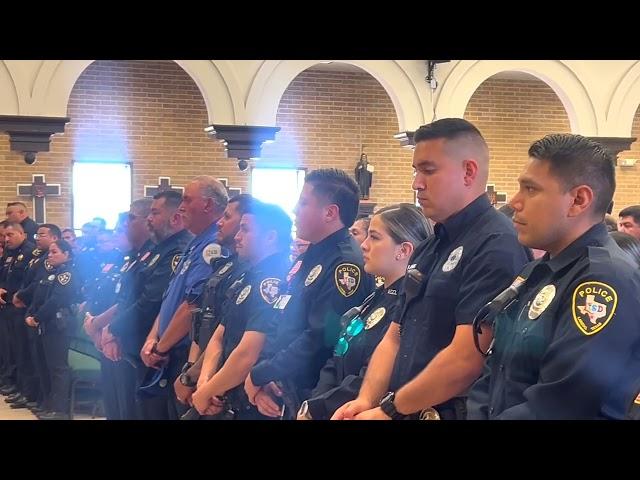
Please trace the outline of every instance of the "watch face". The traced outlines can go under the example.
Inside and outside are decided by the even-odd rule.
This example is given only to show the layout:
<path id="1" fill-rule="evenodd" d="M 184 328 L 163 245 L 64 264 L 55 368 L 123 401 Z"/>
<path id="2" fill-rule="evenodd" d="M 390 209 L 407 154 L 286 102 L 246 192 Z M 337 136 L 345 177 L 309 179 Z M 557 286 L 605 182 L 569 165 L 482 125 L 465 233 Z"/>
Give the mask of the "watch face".
<path id="1" fill-rule="evenodd" d="M 190 382 L 190 379 L 186 373 L 182 373 L 180 377 L 180 383 L 185 386 L 189 386 Z"/>

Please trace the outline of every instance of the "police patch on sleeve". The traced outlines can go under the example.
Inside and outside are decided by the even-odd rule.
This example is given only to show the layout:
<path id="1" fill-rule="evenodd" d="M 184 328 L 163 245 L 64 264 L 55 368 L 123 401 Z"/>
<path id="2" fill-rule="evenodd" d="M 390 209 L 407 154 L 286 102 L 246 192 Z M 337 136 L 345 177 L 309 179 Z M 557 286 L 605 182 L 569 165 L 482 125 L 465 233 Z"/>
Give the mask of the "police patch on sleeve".
<path id="1" fill-rule="evenodd" d="M 361 277 L 360 269 L 357 265 L 349 263 L 342 263 L 335 268 L 335 283 L 338 290 L 343 297 L 350 297 L 356 292 L 359 286 Z"/>
<path id="2" fill-rule="evenodd" d="M 251 291 L 251 285 L 246 285 L 242 290 L 238 296 L 236 300 L 236 305 L 240 305 L 247 298 Z"/>
<path id="3" fill-rule="evenodd" d="M 45 259 L 44 262 L 45 269 L 48 271 L 53 270 L 54 267 L 49 263 L 48 259 Z"/>
<path id="4" fill-rule="evenodd" d="M 262 297 L 267 303 L 271 305 L 278 299 L 279 295 L 279 288 L 280 280 L 277 278 L 266 278 L 261 282 L 260 287 L 260 293 Z"/>
<path id="5" fill-rule="evenodd" d="M 615 312 L 618 300 L 616 291 L 610 286 L 604 283 L 594 281 L 581 283 L 574 291 L 572 302 L 572 314 L 576 325 L 581 332 L 586 335 L 592 335 L 600 331 L 609 323 Z"/>
<path id="6" fill-rule="evenodd" d="M 173 256 L 171 263 L 171 269 L 174 274 L 180 261 L 182 257 L 181 254 L 177 254 Z"/>
<path id="7" fill-rule="evenodd" d="M 67 285 L 71 279 L 71 273 L 69 272 L 65 272 L 63 273 L 58 275 L 57 278 L 58 282 L 62 285 Z"/>
<path id="8" fill-rule="evenodd" d="M 219 258 L 222 254 L 221 246 L 216 243 L 210 243 L 203 249 L 202 254 L 204 260 L 208 265 L 214 258 Z"/>

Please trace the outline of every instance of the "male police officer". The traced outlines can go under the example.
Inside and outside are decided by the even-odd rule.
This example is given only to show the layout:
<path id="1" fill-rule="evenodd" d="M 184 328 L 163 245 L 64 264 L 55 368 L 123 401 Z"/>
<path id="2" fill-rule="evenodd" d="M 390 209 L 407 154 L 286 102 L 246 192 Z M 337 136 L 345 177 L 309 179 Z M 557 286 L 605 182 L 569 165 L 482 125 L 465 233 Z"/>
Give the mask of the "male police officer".
<path id="1" fill-rule="evenodd" d="M 295 211 L 297 233 L 312 244 L 294 265 L 287 276 L 288 286 L 274 305 L 278 333 L 268 338 L 262 361 L 253 367 L 244 385 L 250 402 L 258 407 L 262 414 L 272 417 L 283 416 L 277 397 L 282 396 L 286 403 L 285 417 L 294 419 L 301 402 L 300 398 L 308 398 L 310 391 L 317 382 L 320 370 L 331 356 L 341 330 L 340 317 L 349 309 L 360 304 L 373 290 L 373 279 L 363 272 L 362 254 L 358 244 L 349 233 L 348 226 L 352 225 L 357 213 L 359 198 L 358 186 L 344 171 L 333 169 L 319 169 L 308 174 Z"/>
<path id="2" fill-rule="evenodd" d="M 20 223 L 25 233 L 27 239 L 31 244 L 34 240 L 35 234 L 37 233 L 38 225 L 34 220 L 29 217 L 26 205 L 22 202 L 11 202 L 7 204 L 6 213 L 7 220 L 10 222 L 15 222 Z"/>
<path id="3" fill-rule="evenodd" d="M 477 128 L 463 119 L 443 119 L 419 128 L 413 136 L 416 144 L 413 160 L 415 175 L 413 186 L 425 216 L 436 222 L 435 234 L 418 247 L 409 263 L 405 284 L 402 313 L 392 323 L 373 355 L 357 399 L 342 406 L 334 414 L 333 419 L 402 419 L 426 410 L 435 418 L 464 418 L 464 401 L 455 397 L 461 397 L 481 373 L 483 358 L 474 347 L 471 324 L 478 309 L 506 287 L 527 261 L 525 249 L 518 243 L 511 221 L 492 207 L 485 193 L 489 162 L 489 149 Z"/>
<path id="4" fill-rule="evenodd" d="M 165 293 L 159 314 L 140 353 L 143 361 L 149 368 L 165 368 L 166 378 L 161 380 L 166 389 L 167 411 L 168 419 L 178 419 L 185 409 L 178 401 L 173 386 L 184 364 L 187 360 L 190 344 L 188 333 L 191 325 L 191 305 L 187 302 L 186 297 L 197 297 L 202 291 L 205 283 L 211 272 L 210 262 L 221 255 L 221 247 L 215 242 L 217 229 L 216 223 L 224 213 L 228 200 L 227 192 L 223 184 L 211 176 L 199 176 L 186 186 L 180 209 L 186 228 L 196 235 L 187 248 Z"/>
<path id="5" fill-rule="evenodd" d="M 174 387 L 178 400 L 185 404 L 189 403 L 190 397 L 194 390 L 201 370 L 205 350 L 214 331 L 220 322 L 223 301 L 226 299 L 227 289 L 245 267 L 235 252 L 235 237 L 238 232 L 242 216 L 249 211 L 253 198 L 250 194 L 239 194 L 230 199 L 223 215 L 217 223 L 218 230 L 216 236 L 216 241 L 222 248 L 224 254 L 220 257 L 211 261 L 212 272 L 201 295 L 192 302 L 198 305 L 192 317 L 191 336 L 192 341 L 188 361 L 182 368 L 182 373 L 174 383 Z"/>
<path id="6" fill-rule="evenodd" d="M 624 418 L 629 404 L 635 396 L 640 372 L 640 275 L 637 269 L 608 235 L 603 219 L 615 189 L 615 170 L 612 157 L 601 145 L 578 135 L 561 134 L 547 136 L 533 143 L 528 151 L 530 159 L 519 179 L 520 189 L 510 202 L 515 210 L 513 221 L 522 244 L 548 252 L 543 258 L 526 266 L 514 281 L 510 290 L 492 302 L 496 309 L 505 308 L 496 318 L 495 343 L 482 376 L 473 387 L 468 398 L 468 411 L 470 419 L 577 419 Z"/>
<path id="7" fill-rule="evenodd" d="M 260 202 L 254 202 L 242 218 L 239 231 L 235 237 L 238 256 L 250 266 L 231 287 L 221 320 L 208 346 L 198 388 L 192 398 L 193 406 L 202 414 L 213 415 L 223 413 L 222 418 L 249 419 L 263 418 L 247 400 L 244 390 L 244 380 L 260 355 L 268 333 L 272 327 L 273 305 L 279 297 L 280 285 L 284 285 L 286 274 L 289 268 L 289 251 L 291 240 L 291 220 L 281 207 Z M 220 405 L 219 397 L 225 397 L 224 405 Z"/>

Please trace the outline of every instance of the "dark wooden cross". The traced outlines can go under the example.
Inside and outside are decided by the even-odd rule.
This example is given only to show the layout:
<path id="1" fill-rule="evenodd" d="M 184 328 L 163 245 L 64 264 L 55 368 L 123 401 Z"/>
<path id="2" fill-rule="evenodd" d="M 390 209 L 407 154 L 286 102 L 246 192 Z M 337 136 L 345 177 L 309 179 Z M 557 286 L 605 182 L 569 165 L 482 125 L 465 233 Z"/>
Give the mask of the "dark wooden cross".
<path id="1" fill-rule="evenodd" d="M 159 182 L 157 186 L 144 186 L 144 197 L 153 197 L 158 193 L 170 190 L 178 192 L 182 194 L 184 191 L 184 187 L 177 187 L 171 185 L 170 177 L 159 177 Z"/>
<path id="2" fill-rule="evenodd" d="M 503 192 L 499 192 L 495 190 L 495 184 L 487 184 L 486 191 L 492 206 L 500 205 L 501 206 L 507 203 L 507 194 Z"/>
<path id="3" fill-rule="evenodd" d="M 47 184 L 45 181 L 45 174 L 34 174 L 32 184 L 17 184 L 17 195 L 22 196 L 31 196 L 33 199 L 34 221 L 39 224 L 46 223 L 46 200 L 47 196 L 60 196 L 61 192 L 61 188 L 60 184 Z"/>
<path id="4" fill-rule="evenodd" d="M 226 178 L 218 178 L 219 181 L 223 184 L 227 191 L 228 197 L 231 198 L 242 193 L 242 189 L 240 188 L 229 187 L 228 184 L 228 179 Z"/>

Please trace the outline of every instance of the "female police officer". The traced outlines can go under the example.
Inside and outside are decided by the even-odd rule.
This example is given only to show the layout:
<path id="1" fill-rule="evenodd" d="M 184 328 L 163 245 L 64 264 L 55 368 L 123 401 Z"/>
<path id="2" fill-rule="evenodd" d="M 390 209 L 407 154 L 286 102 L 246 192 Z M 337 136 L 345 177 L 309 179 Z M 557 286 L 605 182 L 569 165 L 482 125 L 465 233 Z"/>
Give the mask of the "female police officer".
<path id="1" fill-rule="evenodd" d="M 309 399 L 303 403 L 298 414 L 298 419 L 329 419 L 336 409 L 343 404 L 356 398 L 367 366 L 372 353 L 386 331 L 393 317 L 397 315 L 396 308 L 397 301 L 402 289 L 402 281 L 410 259 L 415 247 L 433 233 L 431 225 L 418 208 L 410 204 L 398 204 L 381 209 L 373 217 L 370 224 L 368 235 L 362 244 L 365 271 L 372 275 L 384 277 L 385 282 L 358 307 L 351 310 L 343 316 L 344 328 L 336 346 L 333 357 L 329 360 L 321 371 L 319 380 Z"/>

